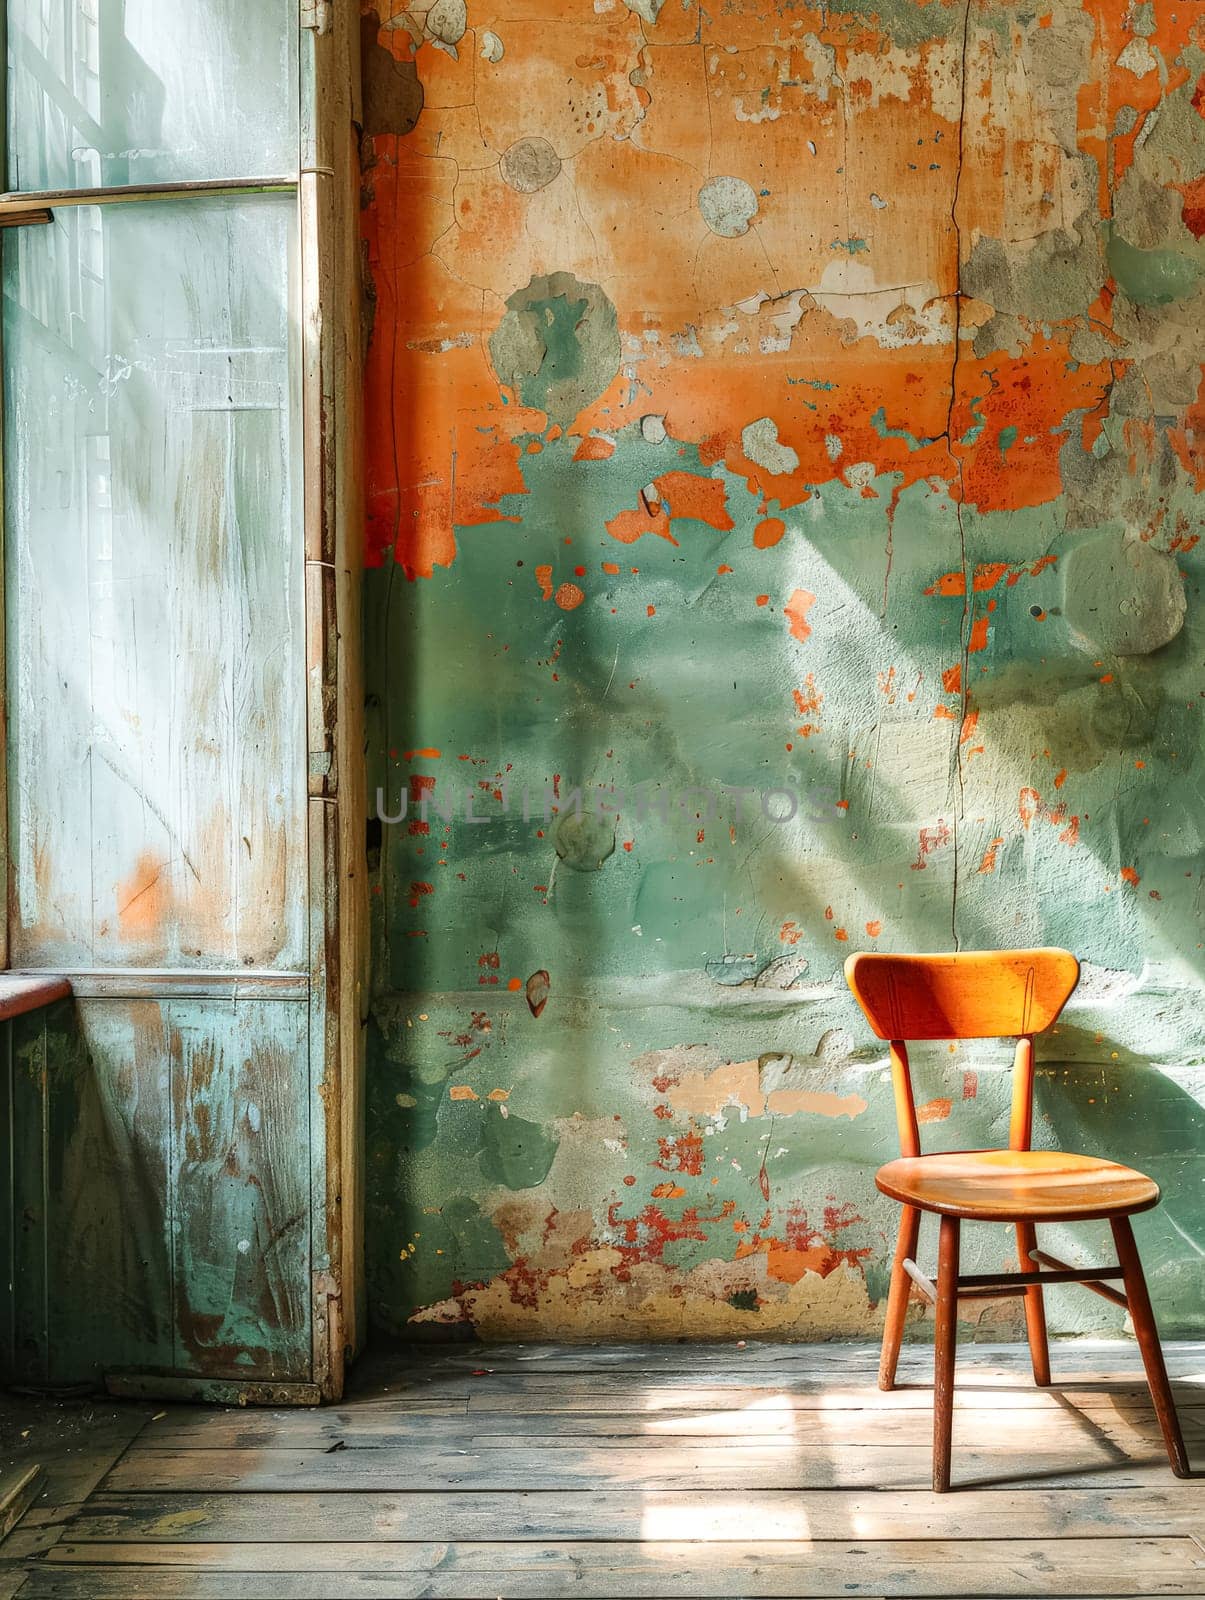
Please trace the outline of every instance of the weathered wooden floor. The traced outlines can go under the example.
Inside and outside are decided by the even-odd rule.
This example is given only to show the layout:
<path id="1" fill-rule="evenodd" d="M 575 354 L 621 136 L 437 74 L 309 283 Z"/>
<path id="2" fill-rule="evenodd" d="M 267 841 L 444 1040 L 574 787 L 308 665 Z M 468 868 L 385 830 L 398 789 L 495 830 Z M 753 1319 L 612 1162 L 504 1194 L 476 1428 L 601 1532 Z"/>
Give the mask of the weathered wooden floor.
<path id="1" fill-rule="evenodd" d="M 931 1427 L 928 1349 L 906 1348 L 899 1391 L 883 1396 L 873 1384 L 878 1352 L 869 1346 L 731 1346 L 460 1347 L 423 1356 L 375 1358 L 359 1370 L 352 1399 L 337 1408 L 304 1412 L 139 1408 L 130 1427 L 111 1429 L 93 1473 L 68 1475 L 57 1505 L 40 1503 L 0 1550 L 0 1593 L 25 1600 L 190 1597 L 371 1600 L 408 1596 L 725 1596 L 1205 1596 L 1205 1478 L 1177 1482 L 1166 1465 L 1133 1344 L 1054 1346 L 1057 1390 L 1034 1391 L 1022 1348 L 971 1346 L 960 1352 L 954 1493 L 940 1498 L 928 1490 Z M 1168 1349 L 1193 1462 L 1205 1466 L 1205 1343 Z"/>

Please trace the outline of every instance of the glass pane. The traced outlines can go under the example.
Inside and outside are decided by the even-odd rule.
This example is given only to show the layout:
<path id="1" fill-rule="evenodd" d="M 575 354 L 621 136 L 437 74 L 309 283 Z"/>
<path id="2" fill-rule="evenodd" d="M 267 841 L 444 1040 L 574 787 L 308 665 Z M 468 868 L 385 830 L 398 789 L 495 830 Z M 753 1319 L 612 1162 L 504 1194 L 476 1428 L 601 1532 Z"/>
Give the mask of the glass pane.
<path id="1" fill-rule="evenodd" d="M 161 0 L 7 0 L 9 51 L 8 109 L 9 189 L 20 191 L 291 174 L 297 163 L 297 0 L 198 0 L 164 6 Z"/>
<path id="2" fill-rule="evenodd" d="M 51 225 L 9 231 L 4 239 L 5 482 L 13 965 L 302 965 L 304 954 L 304 648 L 299 510 L 290 462 L 297 424 L 297 369 L 288 290 L 296 208 L 289 196 L 60 208 Z"/>

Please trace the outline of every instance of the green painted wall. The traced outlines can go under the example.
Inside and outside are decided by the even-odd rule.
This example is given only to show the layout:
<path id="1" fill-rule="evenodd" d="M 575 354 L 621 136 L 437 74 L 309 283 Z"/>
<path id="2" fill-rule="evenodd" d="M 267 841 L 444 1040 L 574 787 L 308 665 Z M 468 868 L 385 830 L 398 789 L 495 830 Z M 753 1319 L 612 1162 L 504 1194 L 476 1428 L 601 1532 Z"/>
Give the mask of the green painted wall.
<path id="1" fill-rule="evenodd" d="M 1165 1204 L 1136 1224 L 1164 1332 L 1199 1335 L 1205 1320 L 1202 704 L 1200 366 L 1205 40 L 1184 7 L 1101 3 L 1052 8 L 936 4 L 699 13 L 690 6 L 579 14 L 554 5 L 538 38 L 510 13 L 469 8 L 469 32 L 439 40 L 402 15 L 366 21 L 375 88 L 366 113 L 370 512 L 366 608 L 370 791 L 385 802 L 369 829 L 375 955 L 369 1049 L 368 1240 L 373 1320 L 388 1333 L 451 1337 L 871 1337 L 881 1314 L 897 1213 L 872 1180 L 896 1146 L 887 1066 L 840 977 L 849 951 L 1066 944 L 1085 974 L 1057 1032 L 1041 1042 L 1036 1143 L 1112 1155 L 1157 1177 Z M 1006 1139 L 1008 1047 L 936 1047 L 918 1054 L 917 1089 L 928 1148 L 972 1148 Z M 1052 1292 L 1051 1325 L 1061 1332 L 1117 1330 L 1123 1315 L 1095 1296 Z M 1006 1229 L 966 1229 L 970 1270 L 1016 1259 Z M 571 76 L 590 43 L 604 88 L 588 129 Z M 1044 1230 L 1056 1254 L 1108 1248 L 1095 1226 Z M 978 1337 L 1019 1333 L 1017 1302 L 976 1310 Z"/>

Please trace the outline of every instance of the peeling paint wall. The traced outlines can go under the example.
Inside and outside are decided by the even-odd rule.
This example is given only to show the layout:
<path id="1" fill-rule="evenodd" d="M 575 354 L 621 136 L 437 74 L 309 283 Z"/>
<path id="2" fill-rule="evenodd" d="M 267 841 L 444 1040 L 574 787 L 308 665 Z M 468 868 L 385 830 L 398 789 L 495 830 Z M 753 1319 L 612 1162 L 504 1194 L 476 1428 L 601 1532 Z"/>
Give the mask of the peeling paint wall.
<path id="1" fill-rule="evenodd" d="M 374 1320 L 385 1330 L 441 1336 L 869 1336 L 881 1315 L 896 1215 L 872 1181 L 896 1145 L 886 1065 L 839 976 L 849 951 L 1065 943 L 1084 960 L 1084 983 L 1040 1057 L 1037 1141 L 1129 1159 L 1158 1177 L 1166 1204 L 1137 1225 L 1165 1332 L 1199 1333 L 1204 1312 L 1201 738 L 1205 642 L 1200 610 L 1205 236 L 1205 18 L 1184 0 L 1088 0 L 1031 6 L 926 0 L 700 7 L 696 0 L 440 0 L 365 15 L 364 211 L 369 487 L 366 606 L 375 965 L 369 1065 L 368 1234 Z M 939 1046 L 920 1054 L 916 1087 L 930 1149 L 1005 1141 L 1008 1050 Z M 1116 1329 L 1121 1313 L 1073 1289 L 1050 1297 L 1060 1331 Z M 1007 1229 L 967 1229 L 967 1256 L 986 1269 L 1015 1259 Z M 982 1337 L 1019 1330 L 1016 1301 L 976 1311 Z M 1054 1226 L 1046 1243 L 1061 1255 L 1079 1246 Z"/>

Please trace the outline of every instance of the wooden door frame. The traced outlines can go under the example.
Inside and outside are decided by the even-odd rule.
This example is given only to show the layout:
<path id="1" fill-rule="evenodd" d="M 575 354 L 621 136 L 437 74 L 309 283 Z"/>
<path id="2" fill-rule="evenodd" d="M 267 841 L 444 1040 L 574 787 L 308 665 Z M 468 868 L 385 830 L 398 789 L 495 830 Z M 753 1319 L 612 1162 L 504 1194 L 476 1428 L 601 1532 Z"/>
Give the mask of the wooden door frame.
<path id="1" fill-rule="evenodd" d="M 365 1326 L 364 1241 L 364 1036 L 369 988 L 361 606 L 363 502 L 361 294 L 358 233 L 359 11 L 350 0 L 301 0 L 301 144 L 299 198 L 301 258 L 302 424 L 307 691 L 310 928 L 313 1221 L 313 1377 L 325 1399 L 338 1399 L 343 1389 L 345 1360 L 362 1346 Z"/>

